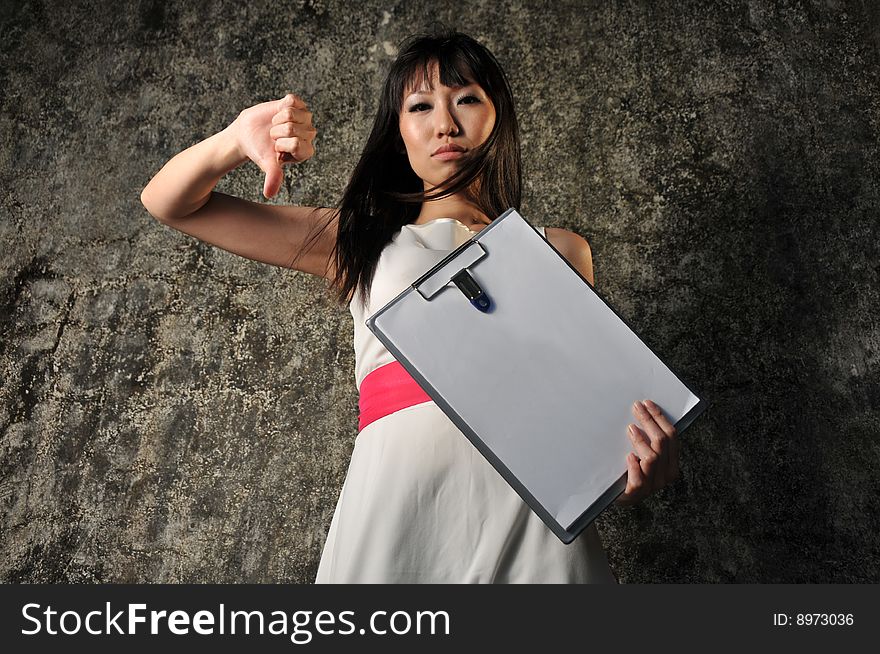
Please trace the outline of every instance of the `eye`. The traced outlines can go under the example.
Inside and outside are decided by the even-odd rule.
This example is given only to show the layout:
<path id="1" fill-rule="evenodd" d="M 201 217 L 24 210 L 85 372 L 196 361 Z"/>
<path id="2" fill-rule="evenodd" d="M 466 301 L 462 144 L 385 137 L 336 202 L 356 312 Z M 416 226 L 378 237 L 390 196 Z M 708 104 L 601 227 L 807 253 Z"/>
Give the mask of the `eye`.
<path id="1" fill-rule="evenodd" d="M 479 103 L 480 99 L 476 96 L 472 95 L 468 95 L 459 99 L 459 104 L 468 104 Z M 430 109 L 430 105 L 423 103 L 418 103 L 413 105 L 409 108 L 409 112 L 418 112 L 422 111 L 426 109 Z"/>

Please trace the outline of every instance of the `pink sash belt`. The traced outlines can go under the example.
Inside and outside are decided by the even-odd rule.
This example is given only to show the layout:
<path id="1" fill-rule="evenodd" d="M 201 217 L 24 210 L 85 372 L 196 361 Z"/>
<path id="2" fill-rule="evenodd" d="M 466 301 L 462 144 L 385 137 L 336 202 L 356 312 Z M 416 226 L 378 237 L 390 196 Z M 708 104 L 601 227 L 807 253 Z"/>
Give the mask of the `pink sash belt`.
<path id="1" fill-rule="evenodd" d="M 394 362 L 379 367 L 368 374 L 361 383 L 359 398 L 359 432 L 372 422 L 399 410 L 432 400 L 398 361 Z"/>

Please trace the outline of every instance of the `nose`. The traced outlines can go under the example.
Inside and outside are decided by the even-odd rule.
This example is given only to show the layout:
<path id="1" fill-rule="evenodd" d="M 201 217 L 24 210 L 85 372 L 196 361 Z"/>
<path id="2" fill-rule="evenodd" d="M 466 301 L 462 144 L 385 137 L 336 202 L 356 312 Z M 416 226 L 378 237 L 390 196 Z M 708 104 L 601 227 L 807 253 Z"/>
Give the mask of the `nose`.
<path id="1" fill-rule="evenodd" d="M 443 103 L 438 103 L 439 106 L 435 112 L 435 125 L 438 137 L 449 135 L 457 135 L 460 130 L 454 116 Z"/>

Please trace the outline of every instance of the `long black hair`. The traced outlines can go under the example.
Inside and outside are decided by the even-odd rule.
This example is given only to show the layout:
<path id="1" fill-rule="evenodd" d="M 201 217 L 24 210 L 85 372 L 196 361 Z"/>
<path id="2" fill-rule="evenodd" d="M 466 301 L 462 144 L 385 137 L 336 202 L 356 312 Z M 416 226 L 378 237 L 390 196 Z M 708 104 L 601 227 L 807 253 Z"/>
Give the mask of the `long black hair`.
<path id="1" fill-rule="evenodd" d="M 485 214 L 493 219 L 510 207 L 519 208 L 522 184 L 519 134 L 511 90 L 504 71 L 489 50 L 472 38 L 459 32 L 444 30 L 439 32 L 411 36 L 402 43 L 385 79 L 375 120 L 363 151 L 333 216 L 338 216 L 338 232 L 333 254 L 337 272 L 330 285 L 340 303 L 348 303 L 359 289 L 365 307 L 369 297 L 369 289 L 381 251 L 401 228 L 418 217 L 422 203 L 462 192 Z M 430 68 L 435 61 L 439 67 L 440 82 L 448 87 L 476 83 L 487 93 L 496 111 L 495 125 L 485 143 L 470 152 L 456 172 L 428 194 L 424 191 L 424 183 L 411 168 L 399 130 L 399 119 L 404 92 L 420 81 L 431 85 Z"/>

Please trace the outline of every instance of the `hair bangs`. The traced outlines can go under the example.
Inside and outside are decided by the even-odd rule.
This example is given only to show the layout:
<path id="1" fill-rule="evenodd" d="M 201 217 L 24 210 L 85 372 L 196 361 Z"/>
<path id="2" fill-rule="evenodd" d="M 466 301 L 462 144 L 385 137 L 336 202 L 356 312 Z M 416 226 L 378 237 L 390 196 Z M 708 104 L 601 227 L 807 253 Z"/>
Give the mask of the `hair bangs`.
<path id="1" fill-rule="evenodd" d="M 434 70 L 439 67 L 439 82 L 448 87 L 461 87 L 476 83 L 485 89 L 488 81 L 476 73 L 474 64 L 461 49 L 440 47 L 435 49 L 416 52 L 411 60 L 403 62 L 397 74 L 397 95 L 401 109 L 404 98 L 415 91 L 423 90 L 434 91 Z"/>

